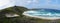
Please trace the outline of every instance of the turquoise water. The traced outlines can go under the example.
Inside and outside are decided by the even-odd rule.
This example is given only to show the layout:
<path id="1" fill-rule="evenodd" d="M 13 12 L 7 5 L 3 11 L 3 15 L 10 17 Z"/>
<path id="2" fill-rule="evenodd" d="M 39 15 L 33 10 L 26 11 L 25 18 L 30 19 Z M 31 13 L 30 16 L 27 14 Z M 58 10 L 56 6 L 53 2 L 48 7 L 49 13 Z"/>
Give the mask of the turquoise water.
<path id="1" fill-rule="evenodd" d="M 34 9 L 36 10 L 32 10 L 26 13 L 30 14 L 28 15 L 37 16 L 48 17 L 60 17 L 60 10 L 50 9 Z"/>

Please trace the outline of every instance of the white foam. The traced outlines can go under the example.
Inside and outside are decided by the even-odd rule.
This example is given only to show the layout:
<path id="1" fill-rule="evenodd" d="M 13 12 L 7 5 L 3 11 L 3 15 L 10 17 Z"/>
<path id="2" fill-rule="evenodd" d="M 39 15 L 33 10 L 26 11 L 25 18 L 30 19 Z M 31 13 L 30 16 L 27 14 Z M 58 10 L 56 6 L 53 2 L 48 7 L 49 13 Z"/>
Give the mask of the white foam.
<path id="1" fill-rule="evenodd" d="M 40 14 L 35 15 L 37 14 L 33 15 L 27 14 L 28 12 L 32 13 L 29 11 L 27 11 L 22 14 L 26 16 L 33 17 L 43 19 L 51 20 L 55 20 L 60 19 L 60 17 L 48 17 L 38 16 L 36 16 Z M 49 13 L 46 15 L 53 16 L 51 15 L 53 14 Z M 35 13 L 35 12 L 36 11 L 32 12 Z M 42 15 L 42 14 L 41 13 L 41 15 Z M 57 15 L 56 14 L 56 16 L 57 16 Z"/>

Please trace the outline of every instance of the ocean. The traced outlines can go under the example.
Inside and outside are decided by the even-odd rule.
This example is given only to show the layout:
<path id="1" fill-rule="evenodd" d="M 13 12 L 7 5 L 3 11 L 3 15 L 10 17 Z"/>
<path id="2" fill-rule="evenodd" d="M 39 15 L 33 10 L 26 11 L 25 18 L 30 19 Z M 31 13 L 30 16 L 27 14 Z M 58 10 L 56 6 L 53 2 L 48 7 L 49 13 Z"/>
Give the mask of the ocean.
<path id="1" fill-rule="evenodd" d="M 34 9 L 26 13 L 30 14 L 28 15 L 37 16 L 48 17 L 60 17 L 60 10 L 52 9 Z"/>

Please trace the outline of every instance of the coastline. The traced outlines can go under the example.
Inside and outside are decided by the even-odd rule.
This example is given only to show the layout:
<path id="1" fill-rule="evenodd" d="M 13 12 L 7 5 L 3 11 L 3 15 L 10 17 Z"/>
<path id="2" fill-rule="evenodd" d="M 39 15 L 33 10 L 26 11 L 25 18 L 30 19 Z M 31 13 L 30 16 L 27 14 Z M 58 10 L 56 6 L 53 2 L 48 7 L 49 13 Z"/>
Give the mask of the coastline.
<path id="1" fill-rule="evenodd" d="M 46 20 L 44 19 L 49 20 L 55 20 L 60 19 L 60 17 L 47 17 L 37 16 L 33 16 L 28 14 L 27 15 L 25 11 L 23 14 L 24 15 L 29 17 L 40 18 L 38 19 L 42 19 Z"/>

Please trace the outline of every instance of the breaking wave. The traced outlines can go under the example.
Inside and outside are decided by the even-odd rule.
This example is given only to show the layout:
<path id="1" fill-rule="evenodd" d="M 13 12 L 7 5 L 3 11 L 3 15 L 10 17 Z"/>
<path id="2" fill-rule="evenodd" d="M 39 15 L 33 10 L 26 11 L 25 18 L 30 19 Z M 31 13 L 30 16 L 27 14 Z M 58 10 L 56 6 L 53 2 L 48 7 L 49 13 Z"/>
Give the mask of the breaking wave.
<path id="1" fill-rule="evenodd" d="M 26 11 L 25 14 L 29 14 L 31 16 L 37 16 L 40 17 L 38 16 L 43 17 L 50 17 L 47 19 L 53 19 L 60 18 L 60 10 L 50 9 L 36 9 L 34 10 Z"/>

